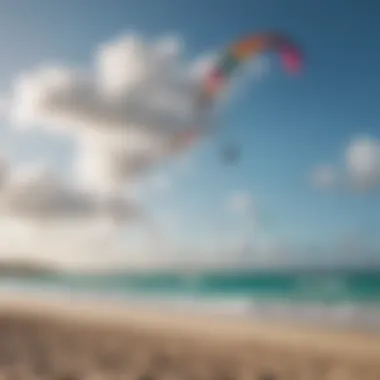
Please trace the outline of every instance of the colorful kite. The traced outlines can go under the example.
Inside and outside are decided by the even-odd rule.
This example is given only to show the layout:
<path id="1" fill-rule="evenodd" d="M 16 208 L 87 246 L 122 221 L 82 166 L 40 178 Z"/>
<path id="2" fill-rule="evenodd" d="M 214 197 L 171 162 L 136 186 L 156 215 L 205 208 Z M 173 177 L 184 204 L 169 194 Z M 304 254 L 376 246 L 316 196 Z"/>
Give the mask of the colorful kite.
<path id="1" fill-rule="evenodd" d="M 231 78 L 241 66 L 260 55 L 270 51 L 274 51 L 278 53 L 286 70 L 291 73 L 295 73 L 299 72 L 303 65 L 303 58 L 300 49 L 287 37 L 283 35 L 275 33 L 257 33 L 241 39 L 230 46 L 219 58 L 206 76 L 201 93 L 200 105 L 204 107 L 209 105 L 226 87 Z"/>
<path id="2" fill-rule="evenodd" d="M 173 153 L 193 146 L 201 137 L 213 132 L 214 128 L 209 124 L 208 119 L 210 115 L 210 109 L 221 93 L 228 89 L 229 82 L 239 69 L 249 61 L 265 53 L 272 51 L 276 52 L 279 56 L 286 70 L 291 73 L 298 73 L 301 69 L 303 65 L 303 57 L 300 49 L 287 36 L 277 33 L 266 32 L 268 33 L 256 33 L 248 36 L 237 41 L 228 47 L 219 57 L 206 75 L 202 84 L 197 102 L 197 107 L 199 107 L 199 116 L 198 127 L 179 132 L 170 143 L 169 151 Z M 226 162 L 236 162 L 240 156 L 240 148 L 236 146 L 226 146 L 221 153 Z M 200 126 L 208 126 L 200 130 Z"/>

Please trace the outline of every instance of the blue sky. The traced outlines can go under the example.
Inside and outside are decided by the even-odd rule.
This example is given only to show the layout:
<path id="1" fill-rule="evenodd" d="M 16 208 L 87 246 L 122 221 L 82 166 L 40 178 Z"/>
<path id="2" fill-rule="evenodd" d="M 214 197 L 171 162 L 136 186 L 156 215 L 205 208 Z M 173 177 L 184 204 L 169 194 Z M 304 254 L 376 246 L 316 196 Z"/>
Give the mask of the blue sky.
<path id="1" fill-rule="evenodd" d="M 175 0 L 104 1 L 84 0 L 69 0 L 63 1 L 38 0 L 31 2 L 3 1 L 0 6 L 0 49 L 2 56 L 0 67 L 0 88 L 2 92 L 8 91 L 13 78 L 21 72 L 41 63 L 58 61 L 83 66 L 90 64 L 91 55 L 97 45 L 115 36 L 132 30 L 149 37 L 170 33 L 178 34 L 185 40 L 187 55 L 191 56 L 221 47 L 238 36 L 253 31 L 267 29 L 283 30 L 294 37 L 304 48 L 306 59 L 306 70 L 298 79 L 286 76 L 276 61 L 271 58 L 271 71 L 261 81 L 252 80 L 250 85 L 234 98 L 218 117 L 223 129 L 220 136 L 197 151 L 196 170 L 187 176 L 181 176 L 173 186 L 174 198 L 150 200 L 157 209 L 170 207 L 180 212 L 188 225 L 212 224 L 214 220 L 220 220 L 222 200 L 230 193 L 241 190 L 251 193 L 255 201 L 272 222 L 270 228 L 273 234 L 287 236 L 290 240 L 304 244 L 324 244 L 348 231 L 358 229 L 366 231 L 370 238 L 380 223 L 380 199 L 378 194 L 340 195 L 317 191 L 308 182 L 309 173 L 316 164 L 327 162 L 342 164 L 344 150 L 351 138 L 364 133 L 376 138 L 380 138 L 380 115 L 378 105 L 380 86 L 379 62 L 380 50 L 376 48 L 380 34 L 378 19 L 380 3 L 336 0 L 311 1 L 291 0 L 240 0 L 230 1 L 192 0 L 188 2 Z M 54 140 L 41 134 L 25 137 L 9 132 L 6 128 L 1 130 L 1 146 L 12 151 L 12 155 L 17 161 L 48 155 L 59 170 L 67 168 L 70 146 L 68 142 Z M 237 166 L 222 166 L 218 154 L 221 142 L 230 140 L 240 143 L 243 150 L 242 159 Z"/>

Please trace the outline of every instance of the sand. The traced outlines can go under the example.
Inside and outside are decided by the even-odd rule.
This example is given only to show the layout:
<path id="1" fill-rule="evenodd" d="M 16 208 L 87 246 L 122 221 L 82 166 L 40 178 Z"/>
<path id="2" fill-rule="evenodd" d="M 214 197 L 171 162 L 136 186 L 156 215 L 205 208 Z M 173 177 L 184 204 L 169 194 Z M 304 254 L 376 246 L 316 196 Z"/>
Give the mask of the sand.
<path id="1" fill-rule="evenodd" d="M 73 301 L 51 297 L 0 297 L 0 379 L 53 379 L 66 380 L 87 379 L 91 380 L 110 379 L 224 379 L 323 380 L 367 379 L 380 380 L 380 336 L 375 334 L 331 331 L 293 326 L 283 326 L 271 324 L 255 323 L 246 318 L 227 318 L 159 310 L 153 307 L 118 305 L 103 301 Z"/>

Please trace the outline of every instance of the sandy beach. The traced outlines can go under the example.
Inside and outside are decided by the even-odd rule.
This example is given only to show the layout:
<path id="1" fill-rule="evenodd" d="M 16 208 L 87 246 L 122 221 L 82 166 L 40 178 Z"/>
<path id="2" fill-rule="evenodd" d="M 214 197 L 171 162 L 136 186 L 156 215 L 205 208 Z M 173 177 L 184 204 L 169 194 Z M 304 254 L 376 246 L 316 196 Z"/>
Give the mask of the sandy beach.
<path id="1" fill-rule="evenodd" d="M 5 379 L 59 379 L 63 380 L 96 379 L 277 379 L 301 380 L 334 379 L 380 380 L 380 336 L 375 334 L 321 330 L 302 327 L 255 323 L 246 318 L 226 318 L 207 315 L 192 315 L 145 306 L 137 307 L 101 301 L 76 301 L 51 297 L 1 296 L 0 301 L 0 376 Z"/>

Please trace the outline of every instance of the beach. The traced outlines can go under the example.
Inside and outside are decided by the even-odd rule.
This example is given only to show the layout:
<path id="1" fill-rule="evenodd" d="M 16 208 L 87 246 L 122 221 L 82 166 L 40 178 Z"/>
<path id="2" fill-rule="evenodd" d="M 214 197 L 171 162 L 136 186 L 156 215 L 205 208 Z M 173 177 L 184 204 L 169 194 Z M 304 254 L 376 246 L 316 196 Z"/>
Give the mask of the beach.
<path id="1" fill-rule="evenodd" d="M 0 372 L 4 379 L 129 379 L 287 379 L 291 380 L 332 379 L 380 379 L 380 335 L 358 332 L 286 325 L 275 323 L 256 322 L 243 317 L 225 317 L 213 315 L 181 313 L 150 306 L 131 306 L 102 301 L 72 299 L 61 297 L 5 295 L 0 298 Z"/>

